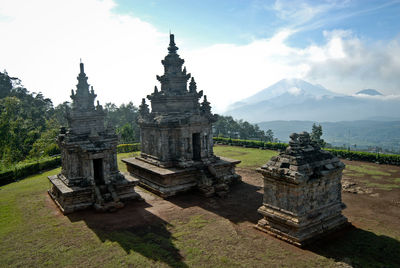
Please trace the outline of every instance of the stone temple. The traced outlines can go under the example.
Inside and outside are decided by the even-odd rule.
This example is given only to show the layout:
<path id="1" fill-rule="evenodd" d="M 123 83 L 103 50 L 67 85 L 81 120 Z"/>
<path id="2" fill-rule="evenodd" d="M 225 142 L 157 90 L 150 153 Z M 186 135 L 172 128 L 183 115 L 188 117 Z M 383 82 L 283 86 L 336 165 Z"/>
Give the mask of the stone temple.
<path id="1" fill-rule="evenodd" d="M 64 214 L 94 206 L 98 210 L 107 211 L 122 207 L 124 200 L 136 199 L 141 197 L 133 190 L 138 181 L 127 175 L 127 178 L 118 171 L 116 147 L 118 142 L 118 137 L 111 126 L 105 127 L 104 119 L 105 113 L 98 101 L 95 108 L 94 101 L 96 97 L 92 86 L 90 92 L 83 64 L 81 62 L 76 91 L 72 90 L 72 109 L 67 110 L 68 129 L 62 128 L 57 141 L 61 151 L 62 170 L 60 174 L 48 177 L 52 186 L 48 192 Z"/>
<path id="2" fill-rule="evenodd" d="M 156 77 L 161 84 L 160 91 L 156 86 L 153 93 L 147 96 L 151 103 L 151 112 L 144 98 L 139 108 L 139 117 L 138 122 L 141 133 L 141 153 L 140 157 L 121 160 L 127 164 L 127 168 L 131 175 L 139 179 L 140 184 L 164 197 L 172 196 L 179 192 L 195 188 L 200 189 L 207 197 L 215 193 L 222 195 L 228 191 L 230 183 L 240 180 L 240 176 L 235 173 L 235 167 L 240 161 L 217 157 L 213 154 L 212 123 L 217 120 L 217 116 L 212 114 L 210 104 L 204 95 L 202 103 L 198 102 L 203 95 L 203 91 L 198 91 L 194 78 L 186 71 L 186 67 L 182 68 L 184 61 L 177 53 L 178 48 L 174 43 L 174 34 L 170 34 L 169 54 L 161 61 L 164 67 L 164 75 Z M 187 85 L 190 78 L 189 88 Z"/>
<path id="3" fill-rule="evenodd" d="M 293 133 L 290 137 L 289 147 L 285 151 L 274 157 L 265 165 L 257 170 L 264 175 L 264 197 L 263 204 L 257 211 L 264 216 L 255 227 L 298 246 L 303 246 L 312 240 L 341 227 L 348 224 L 347 219 L 340 213 L 345 207 L 341 199 L 341 182 L 342 172 L 345 166 L 339 159 L 328 152 L 321 150 L 316 143 L 312 142 L 308 133 L 304 132 L 299 134 Z"/>

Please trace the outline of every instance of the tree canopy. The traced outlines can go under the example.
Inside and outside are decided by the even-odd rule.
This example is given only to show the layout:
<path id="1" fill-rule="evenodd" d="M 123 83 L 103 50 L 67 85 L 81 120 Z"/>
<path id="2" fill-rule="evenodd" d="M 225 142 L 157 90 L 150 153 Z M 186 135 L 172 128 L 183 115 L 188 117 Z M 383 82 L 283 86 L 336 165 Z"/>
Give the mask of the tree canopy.
<path id="1" fill-rule="evenodd" d="M 219 116 L 218 120 L 213 126 L 213 132 L 214 136 L 221 136 L 230 138 L 247 139 L 255 139 L 264 141 L 271 142 L 275 141 L 273 132 L 270 129 L 266 131 L 261 130 L 257 124 L 250 124 L 249 122 L 241 120 L 236 120 L 229 116 Z"/>
<path id="2" fill-rule="evenodd" d="M 322 138 L 321 138 L 323 134 L 322 127 L 322 126 L 318 124 L 318 125 L 314 123 L 312 127 L 312 130 L 310 136 L 312 141 L 316 142 L 320 147 L 325 147 L 326 143 Z"/>
<path id="3" fill-rule="evenodd" d="M 56 138 L 59 133 L 60 126 L 67 126 L 66 111 L 71 104 L 67 101 L 54 107 L 52 102 L 49 98 L 45 98 L 42 93 L 29 92 L 22 84 L 21 80 L 17 78 L 11 77 L 10 77 L 6 71 L 0 73 L 0 169 L 16 162 L 29 158 L 38 158 L 51 155 L 59 154 L 59 149 L 56 143 Z M 140 136 L 140 131 L 137 123 L 138 109 L 131 101 L 129 103 L 118 106 L 112 103 L 105 103 L 104 110 L 106 114 L 105 120 L 105 124 L 113 126 L 119 136 L 119 143 L 130 143 L 139 142 Z M 270 130 L 266 131 L 261 130 L 258 126 L 242 120 L 235 120 L 229 116 L 219 116 L 219 120 L 213 125 L 213 132 L 215 136 L 220 136 L 245 139 L 255 139 L 265 141 L 274 141 L 274 133 Z"/>

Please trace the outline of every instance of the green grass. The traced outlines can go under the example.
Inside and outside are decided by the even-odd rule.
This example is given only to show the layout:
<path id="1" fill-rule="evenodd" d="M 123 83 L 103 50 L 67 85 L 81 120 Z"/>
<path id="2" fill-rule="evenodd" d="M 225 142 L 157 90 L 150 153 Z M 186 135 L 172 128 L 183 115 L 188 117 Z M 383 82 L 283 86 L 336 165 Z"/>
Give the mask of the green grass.
<path id="1" fill-rule="evenodd" d="M 400 188 L 400 184 L 385 184 L 381 183 L 371 182 L 368 181 L 366 184 L 368 187 L 375 188 L 383 190 L 390 190 L 398 188 Z"/>
<path id="2" fill-rule="evenodd" d="M 169 250 L 156 246 L 164 241 L 164 236 L 150 233 L 141 237 L 140 233 L 127 235 L 127 231 L 102 233 L 88 227 L 84 221 L 72 221 L 67 217 L 54 215 L 52 207 L 46 204 L 46 191 L 49 187 L 47 176 L 59 173 L 61 169 L 55 169 L 44 173 L 29 177 L 24 180 L 4 186 L 0 188 L 0 267 L 56 267 L 61 266 L 78 267 L 124 267 L 130 264 L 144 267 L 154 266 L 165 267 L 169 266 L 185 268 L 175 261 L 168 262 L 162 256 L 169 254 Z M 134 244 L 133 251 L 126 252 L 124 247 Z M 146 256 L 146 252 L 159 256 L 159 260 Z"/>
<path id="3" fill-rule="evenodd" d="M 119 153 L 117 156 L 118 163 L 118 167 L 121 172 L 127 172 L 126 164 L 121 161 L 122 159 L 127 158 L 138 156 L 140 153 L 140 151 L 135 151 L 137 152 L 123 153 Z"/>
<path id="4" fill-rule="evenodd" d="M 391 176 L 391 174 L 387 172 L 385 172 L 381 170 L 377 167 L 371 165 L 365 164 L 358 166 L 349 164 L 347 165 L 346 166 L 346 170 L 347 170 L 362 174 L 385 176 Z"/>
<path id="5" fill-rule="evenodd" d="M 382 190 L 390 190 L 400 188 L 400 179 L 398 178 L 391 179 L 392 174 L 390 174 L 398 171 L 394 169 L 391 169 L 383 171 L 381 167 L 367 164 L 355 165 L 347 164 L 344 173 L 346 176 L 362 178 L 367 187 L 374 188 Z M 386 171 L 392 172 L 390 173 Z"/>
<path id="6" fill-rule="evenodd" d="M 277 151 L 267 150 L 263 150 L 252 148 L 248 148 L 228 146 L 214 146 L 214 155 L 221 156 L 243 161 L 237 166 L 244 168 L 256 168 L 260 167 L 269 161 L 270 157 L 277 155 L 278 153 Z"/>

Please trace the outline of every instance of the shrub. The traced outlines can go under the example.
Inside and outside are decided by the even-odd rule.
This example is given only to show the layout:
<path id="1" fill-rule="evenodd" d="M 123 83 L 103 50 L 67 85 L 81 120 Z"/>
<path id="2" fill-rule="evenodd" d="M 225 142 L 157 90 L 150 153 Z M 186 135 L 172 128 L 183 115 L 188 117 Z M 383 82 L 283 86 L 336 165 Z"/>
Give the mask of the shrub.
<path id="1" fill-rule="evenodd" d="M 34 174 L 44 170 L 57 167 L 61 165 L 61 160 L 60 156 L 56 156 L 58 157 L 47 158 L 39 160 L 34 162 L 22 163 L 15 166 L 7 170 L 0 171 L 0 186 L 7 184 Z"/>
<path id="2" fill-rule="evenodd" d="M 327 151 L 340 158 L 355 160 L 370 162 L 377 162 L 383 164 L 400 165 L 400 155 L 396 155 L 380 154 L 365 152 L 334 149 L 328 148 L 323 149 Z M 220 137 L 214 137 L 214 142 L 221 144 L 237 146 L 243 146 L 251 148 L 260 148 L 274 150 L 285 150 L 288 144 L 284 143 L 275 143 L 259 141 L 249 140 L 232 139 L 228 138 Z"/>
<path id="3" fill-rule="evenodd" d="M 353 151 L 346 150 L 330 149 L 323 149 L 330 152 L 340 158 L 343 158 L 353 160 L 357 160 L 371 162 L 377 162 L 383 164 L 400 165 L 400 155 L 396 155 L 380 154 L 367 152 Z"/>
<path id="4" fill-rule="evenodd" d="M 235 139 L 220 137 L 214 137 L 214 142 L 227 145 L 229 144 L 235 146 L 244 146 L 250 148 L 261 148 L 275 150 L 285 150 L 288 145 L 285 143 L 278 143 L 268 142 L 253 140 L 247 140 Z"/>
<path id="5" fill-rule="evenodd" d="M 125 153 L 137 151 L 140 151 L 140 143 L 136 143 L 132 144 L 119 144 L 117 147 L 117 153 Z"/>
<path id="6" fill-rule="evenodd" d="M 23 162 L 5 170 L 0 171 L 0 186 L 4 185 L 37 173 L 41 171 L 57 167 L 61 165 L 61 159 L 60 155 L 55 157 L 51 157 L 29 162 Z M 121 144 L 117 146 L 117 152 L 122 153 L 131 152 L 140 150 L 140 143 L 135 143 L 133 144 Z M 50 152 L 55 153 L 59 152 L 58 147 L 52 145 Z"/>

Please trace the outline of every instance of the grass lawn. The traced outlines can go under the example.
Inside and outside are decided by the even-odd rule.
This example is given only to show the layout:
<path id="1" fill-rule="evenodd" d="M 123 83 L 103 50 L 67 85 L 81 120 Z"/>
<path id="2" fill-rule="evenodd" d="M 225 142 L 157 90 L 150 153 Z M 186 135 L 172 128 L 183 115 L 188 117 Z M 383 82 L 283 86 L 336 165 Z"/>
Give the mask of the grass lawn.
<path id="1" fill-rule="evenodd" d="M 133 157 L 137 156 L 141 153 L 139 152 L 132 152 L 130 153 L 119 153 L 117 156 L 118 163 L 118 167 L 121 172 L 127 172 L 127 170 L 126 166 L 121 160 L 121 159 Z"/>
<path id="2" fill-rule="evenodd" d="M 214 150 L 216 155 L 242 160 L 240 165 L 244 182 L 233 187 L 231 193 L 225 198 L 204 198 L 193 193 L 165 200 L 139 189 L 144 201 L 129 204 L 124 208 L 114 213 L 80 212 L 65 216 L 60 213 L 46 193 L 49 186 L 47 176 L 59 173 L 59 168 L 29 177 L 23 180 L 0 187 L 0 267 L 338 267 L 338 262 L 349 260 L 360 267 L 396 267 L 400 262 L 400 229 L 397 223 L 387 222 L 388 217 L 384 218 L 380 217 L 381 210 L 377 208 L 372 216 L 365 216 L 359 208 L 354 208 L 354 218 L 357 224 L 357 229 L 335 240 L 331 243 L 319 244 L 314 248 L 303 250 L 255 230 L 252 225 L 259 219 L 256 209 L 262 203 L 261 175 L 253 171 L 267 162 L 269 158 L 278 153 L 273 151 L 227 146 L 216 146 Z M 392 180 L 394 185 L 400 185 L 397 167 L 388 175 L 383 171 L 367 165 L 363 167 L 348 167 L 348 172 L 359 174 L 367 172 L 369 176 L 380 176 Z M 118 154 L 118 163 L 121 171 L 127 171 L 120 159 L 135 156 L 138 152 Z M 354 195 L 348 194 L 344 196 L 354 198 Z"/>
<path id="3" fill-rule="evenodd" d="M 220 145 L 216 145 L 218 146 L 214 146 L 214 154 L 217 155 L 235 159 L 243 161 L 237 166 L 244 168 L 256 168 L 260 167 L 265 164 L 273 156 L 277 155 L 278 153 L 277 151 L 267 150 L 262 150 L 254 148 L 248 148 L 228 146 Z"/>
<path id="4" fill-rule="evenodd" d="M 360 165 L 358 164 L 347 163 L 344 172 L 345 175 L 348 176 L 358 177 L 362 179 L 366 186 L 375 188 L 383 190 L 390 190 L 400 188 L 400 179 L 393 176 L 398 171 L 395 169 L 387 169 L 383 166 L 365 163 Z"/>

